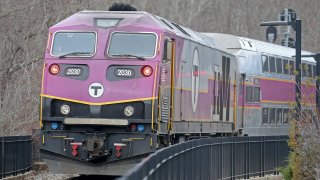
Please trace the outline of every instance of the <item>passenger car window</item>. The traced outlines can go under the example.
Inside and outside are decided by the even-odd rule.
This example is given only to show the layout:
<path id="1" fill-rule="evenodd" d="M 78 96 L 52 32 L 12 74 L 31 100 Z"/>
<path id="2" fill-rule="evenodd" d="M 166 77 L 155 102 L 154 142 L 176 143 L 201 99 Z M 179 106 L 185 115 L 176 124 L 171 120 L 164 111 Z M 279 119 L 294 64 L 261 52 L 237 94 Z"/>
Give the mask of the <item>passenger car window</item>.
<path id="1" fill-rule="evenodd" d="M 289 75 L 289 68 L 290 70 L 289 65 L 289 61 L 287 59 L 283 59 L 283 72 L 285 75 Z"/>
<path id="2" fill-rule="evenodd" d="M 268 116 L 269 112 L 268 114 L 268 108 L 262 108 L 262 124 L 265 124 L 263 125 L 268 124 Z"/>
<path id="3" fill-rule="evenodd" d="M 315 78 L 317 73 L 316 70 L 316 66 L 314 65 L 312 65 L 313 69 L 313 78 Z"/>
<path id="4" fill-rule="evenodd" d="M 268 57 L 264 55 L 262 55 L 262 64 L 263 72 L 269 72 L 269 68 Z"/>
<path id="5" fill-rule="evenodd" d="M 270 57 L 269 55 L 269 60 L 270 72 L 272 73 L 276 73 L 276 69 L 275 58 L 274 57 Z"/>
<path id="6" fill-rule="evenodd" d="M 290 70 L 290 75 L 294 75 L 295 66 L 293 65 L 295 65 L 294 62 L 295 61 L 289 61 L 289 70 L 290 68 L 289 72 Z"/>
<path id="7" fill-rule="evenodd" d="M 311 64 L 307 64 L 308 68 L 308 77 L 311 78 L 313 77 L 312 69 L 312 65 Z"/>
<path id="8" fill-rule="evenodd" d="M 260 102 L 260 87 L 254 87 L 254 102 Z"/>
<path id="9" fill-rule="evenodd" d="M 275 114 L 276 116 L 275 112 L 275 108 L 269 108 L 269 120 L 270 124 L 275 124 L 275 117 L 276 119 Z"/>
<path id="10" fill-rule="evenodd" d="M 253 92 L 252 94 L 253 87 L 251 86 L 247 86 L 246 89 L 246 102 L 251 103 L 252 103 L 252 99 L 253 101 L 252 96 Z"/>
<path id="11" fill-rule="evenodd" d="M 278 58 L 276 58 L 276 62 L 277 72 L 278 74 L 282 74 L 282 59 Z"/>
<path id="12" fill-rule="evenodd" d="M 276 114 L 276 121 L 277 125 L 281 125 L 282 123 L 282 108 L 278 108 Z"/>
<path id="13" fill-rule="evenodd" d="M 283 124 L 288 124 L 289 118 L 289 109 L 285 108 L 284 110 L 283 108 Z"/>
<path id="14" fill-rule="evenodd" d="M 307 70 L 308 66 L 304 63 L 301 64 L 302 73 L 302 77 L 307 77 Z"/>

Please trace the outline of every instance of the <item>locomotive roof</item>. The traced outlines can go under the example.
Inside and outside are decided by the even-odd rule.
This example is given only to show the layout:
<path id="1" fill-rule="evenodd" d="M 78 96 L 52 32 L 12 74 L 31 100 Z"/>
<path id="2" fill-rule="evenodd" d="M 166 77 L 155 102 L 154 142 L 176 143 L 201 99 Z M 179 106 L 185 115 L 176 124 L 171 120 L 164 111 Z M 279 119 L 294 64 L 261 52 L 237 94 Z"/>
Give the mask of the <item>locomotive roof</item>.
<path id="1" fill-rule="evenodd" d="M 60 29 L 68 27 L 77 26 L 84 26 L 95 27 L 95 19 L 99 18 L 122 19 L 115 27 L 119 28 L 130 25 L 143 28 L 166 31 L 177 35 L 186 39 L 188 39 L 213 48 L 219 49 L 223 51 L 228 51 L 224 47 L 212 38 L 207 38 L 204 34 L 197 32 L 185 27 L 167 20 L 161 17 L 142 11 L 92 11 L 84 10 L 86 11 L 81 11 L 67 18 L 53 26 L 49 29 Z"/>
<path id="2" fill-rule="evenodd" d="M 295 54 L 295 49 L 279 45 L 261 41 L 243 37 L 239 37 L 232 35 L 227 34 L 211 33 L 203 33 L 212 38 L 214 38 L 222 44 L 228 49 L 236 54 L 239 50 L 245 50 L 264 53 L 270 55 L 280 56 L 285 57 L 291 58 L 296 55 Z M 315 62 L 314 58 L 302 58 L 303 62 L 304 61 L 315 63 Z M 307 51 L 302 51 L 301 54 L 304 55 L 310 55 L 314 54 L 314 53 Z"/>

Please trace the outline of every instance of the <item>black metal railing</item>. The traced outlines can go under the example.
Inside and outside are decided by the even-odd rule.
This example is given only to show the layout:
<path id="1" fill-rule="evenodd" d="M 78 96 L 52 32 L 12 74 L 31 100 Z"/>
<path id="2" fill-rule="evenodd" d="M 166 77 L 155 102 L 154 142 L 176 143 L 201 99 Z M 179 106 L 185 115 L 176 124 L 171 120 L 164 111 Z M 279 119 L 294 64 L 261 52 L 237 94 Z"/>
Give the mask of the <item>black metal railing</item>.
<path id="1" fill-rule="evenodd" d="M 31 136 L 10 136 L 6 137 L 0 137 L 0 179 L 5 178 L 3 177 L 14 176 L 29 171 L 32 167 L 32 140 Z"/>
<path id="2" fill-rule="evenodd" d="M 276 168 L 285 164 L 288 156 L 289 150 L 287 143 L 288 136 L 266 136 L 264 137 L 240 137 L 212 138 L 202 139 L 190 141 L 162 149 L 151 155 L 140 163 L 129 173 L 120 179 L 125 180 L 129 179 L 136 180 L 145 180 L 149 179 L 160 180 L 192 180 L 199 179 L 203 180 L 210 179 L 246 179 L 257 176 L 263 177 L 267 174 L 277 174 Z"/>

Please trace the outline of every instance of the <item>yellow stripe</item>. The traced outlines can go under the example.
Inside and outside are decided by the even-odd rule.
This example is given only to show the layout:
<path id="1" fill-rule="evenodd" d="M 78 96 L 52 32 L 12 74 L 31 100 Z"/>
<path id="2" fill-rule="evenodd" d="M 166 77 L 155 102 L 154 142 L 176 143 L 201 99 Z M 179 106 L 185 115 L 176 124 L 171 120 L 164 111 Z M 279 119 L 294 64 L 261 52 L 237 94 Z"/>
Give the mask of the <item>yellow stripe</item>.
<path id="1" fill-rule="evenodd" d="M 193 90 L 190 88 L 185 88 L 175 87 L 174 89 L 178 90 L 191 91 Z M 199 93 L 208 93 L 208 88 L 207 90 L 203 90 L 199 89 Z"/>
<path id="2" fill-rule="evenodd" d="M 117 101 L 106 102 L 98 103 L 94 103 L 83 101 L 76 100 L 65 98 L 58 97 L 56 96 L 52 96 L 44 94 L 41 94 L 41 97 L 44 97 L 56 99 L 67 101 L 78 103 L 90 105 L 105 105 L 114 104 L 130 102 L 141 101 L 156 99 L 158 98 L 156 97 L 143 98 L 133 99 Z"/>
<path id="3" fill-rule="evenodd" d="M 261 109 L 261 107 L 256 107 L 246 106 L 242 107 L 244 106 L 240 106 L 239 108 L 252 109 Z"/>
<path id="4" fill-rule="evenodd" d="M 262 103 L 271 103 L 284 104 L 292 103 L 293 101 L 292 102 L 288 101 L 277 101 L 265 100 L 261 100 Z"/>
<path id="5" fill-rule="evenodd" d="M 40 96 L 40 128 L 44 127 L 43 126 L 42 118 L 43 112 L 43 101 L 42 103 L 43 99 L 41 95 Z M 44 73 L 46 64 L 44 62 L 43 67 L 42 77 L 41 84 L 41 94 L 43 94 L 44 84 Z"/>
<path id="6" fill-rule="evenodd" d="M 260 76 L 255 77 L 253 78 L 257 78 L 261 80 L 261 79 L 263 80 L 276 81 L 283 82 L 292 83 L 296 83 L 296 81 L 294 79 L 290 80 L 280 79 L 276 78 L 272 78 Z M 247 85 L 251 85 L 254 83 L 245 83 L 246 85 L 249 84 Z M 302 84 L 306 84 L 306 83 L 305 81 L 301 81 Z M 311 82 L 311 85 L 314 86 L 316 86 L 314 85 L 316 84 Z"/>
<path id="7" fill-rule="evenodd" d="M 168 126 L 168 130 L 171 131 L 172 129 L 172 122 L 174 115 L 174 86 L 175 88 L 174 84 L 175 66 L 175 50 L 176 44 L 175 42 L 171 42 L 173 43 L 172 52 L 171 70 L 171 93 L 170 97 L 171 95 L 170 101 L 171 99 L 170 107 L 171 105 L 170 110 L 170 114 Z"/>
<path id="8" fill-rule="evenodd" d="M 42 135 L 42 144 L 46 143 L 45 142 L 45 137 L 46 136 Z"/>
<path id="9" fill-rule="evenodd" d="M 259 77 L 259 79 L 266 80 L 277 81 L 282 82 L 295 83 L 295 81 L 293 80 L 285 80 L 281 79 L 273 78 Z"/>
<path id="10" fill-rule="evenodd" d="M 265 100 L 261 100 L 262 103 L 269 103 L 284 104 L 295 103 L 295 101 L 277 101 Z M 314 105 L 315 107 L 316 103 L 303 102 L 300 104 L 305 105 Z"/>
<path id="11" fill-rule="evenodd" d="M 152 131 L 154 131 L 154 101 L 156 97 L 155 96 L 155 90 L 156 86 L 157 76 L 158 65 L 156 65 L 156 68 L 154 76 L 154 83 L 153 87 L 152 100 L 152 121 L 151 128 L 152 126 Z"/>
<path id="12" fill-rule="evenodd" d="M 157 46 L 157 54 L 161 53 L 160 52 L 160 47 L 163 34 L 160 34 Z"/>

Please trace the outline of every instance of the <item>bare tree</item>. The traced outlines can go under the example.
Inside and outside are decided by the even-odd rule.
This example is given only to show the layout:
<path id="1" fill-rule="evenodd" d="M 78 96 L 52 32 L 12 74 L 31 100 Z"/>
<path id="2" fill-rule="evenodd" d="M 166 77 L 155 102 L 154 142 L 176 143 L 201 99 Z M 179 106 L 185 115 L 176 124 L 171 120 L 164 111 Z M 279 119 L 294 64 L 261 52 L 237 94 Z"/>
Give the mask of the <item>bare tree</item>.
<path id="1" fill-rule="evenodd" d="M 9 134 L 25 134 L 30 133 L 32 128 L 38 128 L 39 97 L 41 74 L 43 63 L 43 56 L 47 40 L 48 28 L 58 22 L 76 12 L 87 9 L 92 10 L 107 10 L 116 0 L 67 0 L 63 1 L 59 0 L 22 0 L 20 1 L 0 1 L 0 78 L 0 135 Z M 292 0 L 288 1 L 278 0 L 273 1 L 269 0 L 245 0 L 241 1 L 227 0 L 175 0 L 177 1 L 165 0 L 160 1 L 154 0 L 123 0 L 120 2 L 130 3 L 139 10 L 146 11 L 163 17 L 176 22 L 192 29 L 202 32 L 208 32 L 227 33 L 263 40 L 265 36 L 265 28 L 259 27 L 261 21 L 277 19 L 277 14 L 284 8 L 293 8 L 301 18 L 303 23 L 303 48 L 315 52 L 320 50 L 320 25 L 318 18 L 320 14 L 318 10 L 320 5 L 319 0 Z"/>

